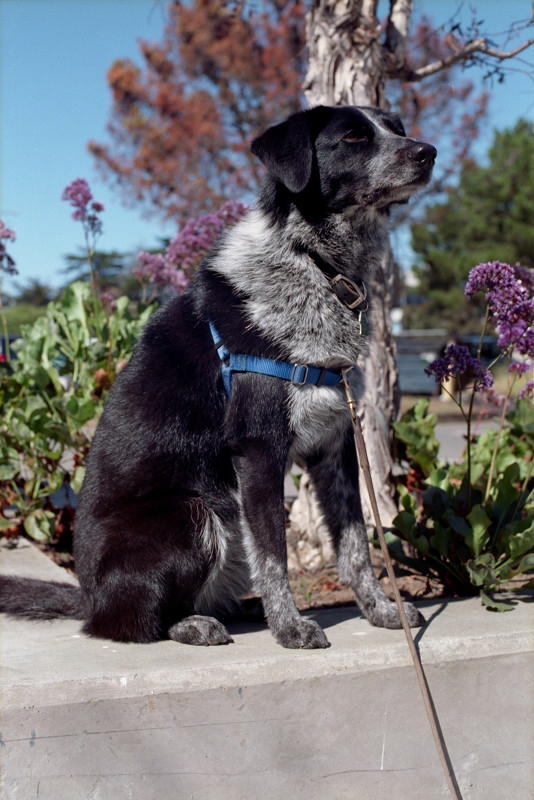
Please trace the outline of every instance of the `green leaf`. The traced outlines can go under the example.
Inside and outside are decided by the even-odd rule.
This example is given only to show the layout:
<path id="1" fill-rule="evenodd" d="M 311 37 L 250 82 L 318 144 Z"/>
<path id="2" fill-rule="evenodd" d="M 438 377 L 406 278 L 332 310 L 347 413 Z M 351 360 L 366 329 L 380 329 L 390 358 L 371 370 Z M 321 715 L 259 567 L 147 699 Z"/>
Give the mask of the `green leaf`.
<path id="1" fill-rule="evenodd" d="M 465 541 L 477 558 L 489 540 L 489 535 L 487 532 L 491 522 L 484 509 L 481 505 L 475 505 L 467 516 L 469 522 L 472 528 L 465 533 Z"/>
<path id="2" fill-rule="evenodd" d="M 82 425 L 86 422 L 94 417 L 95 413 L 95 405 L 93 400 L 87 400 L 79 406 L 76 415 L 76 420 L 79 425 Z"/>
<path id="3" fill-rule="evenodd" d="M 501 524 L 506 516 L 511 513 L 518 499 L 520 492 L 516 485 L 520 479 L 520 470 L 516 460 L 507 467 L 496 485 L 497 493 L 495 504 L 498 510 L 498 520 Z"/>
<path id="4" fill-rule="evenodd" d="M 444 519 L 454 532 L 455 533 L 465 537 L 466 535 L 471 529 L 465 518 L 461 517 L 454 513 L 453 509 L 449 509 L 444 515 Z"/>
<path id="5" fill-rule="evenodd" d="M 17 520 L 15 519 L 6 518 L 2 516 L 0 516 L 0 531 L 9 529 L 10 528 L 17 524 Z"/>
<path id="6" fill-rule="evenodd" d="M 83 480 L 85 476 L 85 467 L 78 465 L 75 469 L 71 478 L 70 485 L 71 489 L 77 494 L 80 491 Z"/>
<path id="7" fill-rule="evenodd" d="M 513 610 L 516 604 L 515 602 L 504 600 L 498 601 L 491 597 L 481 590 L 480 595 L 482 602 L 486 606 L 488 610 L 500 612 L 504 612 Z"/>
<path id="8" fill-rule="evenodd" d="M 437 486 L 430 486 L 429 488 L 425 489 L 421 495 L 426 512 L 434 519 L 440 519 L 450 507 L 450 498 L 446 491 Z"/>
<path id="9" fill-rule="evenodd" d="M 451 547 L 451 535 L 449 531 L 438 523 L 436 523 L 435 533 L 430 538 L 430 545 L 445 559 L 447 559 L 449 555 Z"/>
<path id="10" fill-rule="evenodd" d="M 76 416 L 77 413 L 79 408 L 79 404 L 77 399 L 75 398 L 77 397 L 72 396 L 69 400 L 66 407 L 69 414 L 73 415 L 71 416 Z"/>
<path id="11" fill-rule="evenodd" d="M 466 566 L 469 572 L 471 581 L 474 586 L 494 586 L 499 582 L 495 572 L 495 560 L 492 554 L 486 553 L 476 559 L 467 561 Z"/>
<path id="12" fill-rule="evenodd" d="M 42 510 L 38 510 L 28 514 L 24 520 L 24 528 L 30 537 L 37 541 L 49 541 L 52 537 L 54 533 L 55 519 L 55 515 L 50 512 Z"/>
<path id="13" fill-rule="evenodd" d="M 522 559 L 517 567 L 513 569 L 512 576 L 520 574 L 525 573 L 530 570 L 534 569 L 534 553 L 529 553 Z"/>
<path id="14" fill-rule="evenodd" d="M 0 464 L 0 481 L 9 481 L 13 479 L 19 471 L 19 467 L 14 465 L 6 464 Z"/>
<path id="15" fill-rule="evenodd" d="M 446 469 L 442 468 L 438 468 L 431 473 L 426 479 L 426 484 L 430 486 L 434 486 L 438 487 L 442 489 L 448 493 L 448 489 L 450 489 L 450 485 L 448 473 Z"/>
<path id="16" fill-rule="evenodd" d="M 416 521 L 415 516 L 407 511 L 402 511 L 394 518 L 393 523 L 394 527 L 411 543 L 413 543 Z"/>
<path id="17" fill-rule="evenodd" d="M 511 535 L 507 541 L 508 551 L 511 557 L 515 559 L 534 548 L 534 520 L 530 519 L 530 525 L 525 531 L 518 531 L 515 535 Z"/>

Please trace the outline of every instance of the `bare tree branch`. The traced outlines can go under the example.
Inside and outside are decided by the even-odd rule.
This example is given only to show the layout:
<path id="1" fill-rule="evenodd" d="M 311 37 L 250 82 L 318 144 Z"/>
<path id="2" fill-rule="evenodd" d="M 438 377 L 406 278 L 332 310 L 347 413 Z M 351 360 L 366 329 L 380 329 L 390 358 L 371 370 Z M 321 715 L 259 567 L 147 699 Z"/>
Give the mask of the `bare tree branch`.
<path id="1" fill-rule="evenodd" d="M 516 57 L 520 53 L 524 51 L 534 43 L 534 37 L 528 40 L 512 50 L 508 51 L 498 50 L 490 46 L 485 38 L 479 38 L 468 43 L 456 52 L 447 57 L 415 70 L 408 69 L 396 75 L 404 80 L 411 81 L 420 81 L 461 61 L 467 60 L 478 53 L 494 58 L 500 61 Z"/>

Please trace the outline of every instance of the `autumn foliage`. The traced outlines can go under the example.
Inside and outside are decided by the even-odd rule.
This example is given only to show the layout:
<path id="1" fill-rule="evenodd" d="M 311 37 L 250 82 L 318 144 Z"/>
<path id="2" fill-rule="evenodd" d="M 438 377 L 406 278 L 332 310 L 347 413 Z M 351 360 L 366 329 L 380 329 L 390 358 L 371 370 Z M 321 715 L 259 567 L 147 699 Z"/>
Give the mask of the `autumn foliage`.
<path id="1" fill-rule="evenodd" d="M 213 0 L 197 0 L 191 3 L 170 5 L 163 42 L 158 44 L 141 41 L 140 48 L 144 63 L 142 69 L 129 60 L 117 60 L 108 72 L 108 82 L 113 94 L 113 110 L 108 128 L 113 144 L 109 146 L 92 142 L 88 146 L 105 174 L 114 176 L 131 202 L 155 206 L 166 217 L 181 220 L 217 209 L 225 199 L 244 199 L 257 186 L 259 165 L 249 152 L 249 139 L 273 122 L 302 107 L 301 81 L 305 66 L 304 8 L 302 2 L 274 0 L 251 4 L 249 10 Z"/>
<path id="2" fill-rule="evenodd" d="M 253 3 L 222 3 L 217 0 L 195 0 L 170 4 L 163 41 L 159 44 L 140 41 L 143 67 L 124 59 L 114 62 L 107 76 L 114 100 L 108 129 L 112 144 L 89 143 L 89 147 L 104 175 L 120 184 L 127 203 L 140 205 L 183 224 L 186 219 L 213 212 L 229 199 L 249 201 L 257 186 L 262 168 L 249 152 L 250 139 L 269 125 L 305 105 L 302 89 L 307 65 L 305 18 L 308 5 L 304 0 L 263 0 Z M 408 133 L 439 145 L 438 177 L 448 175 L 443 165 L 455 166 L 466 156 L 486 107 L 486 95 L 475 98 L 473 84 L 465 80 L 458 65 L 417 83 L 407 77 L 411 69 L 450 54 L 459 45 L 453 33 L 436 30 L 431 20 L 422 18 L 410 40 L 406 64 L 387 68 L 387 91 L 392 107 L 401 111 Z"/>

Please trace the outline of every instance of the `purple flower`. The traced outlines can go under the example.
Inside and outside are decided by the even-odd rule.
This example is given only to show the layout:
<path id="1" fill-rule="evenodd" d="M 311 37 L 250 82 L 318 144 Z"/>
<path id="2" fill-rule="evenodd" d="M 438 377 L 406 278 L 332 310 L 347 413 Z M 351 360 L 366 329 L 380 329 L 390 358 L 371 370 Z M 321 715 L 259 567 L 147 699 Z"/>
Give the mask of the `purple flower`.
<path id="1" fill-rule="evenodd" d="M 515 267 L 499 262 L 490 262 L 474 267 L 470 272 L 465 291 L 466 295 L 470 300 L 477 291 L 485 291 L 491 319 L 497 329 L 499 346 L 504 350 L 512 350 L 517 349 L 520 354 L 534 358 L 534 299 L 533 295 L 534 279 L 528 269 Z"/>
<path id="2" fill-rule="evenodd" d="M 166 258 L 168 263 L 178 266 L 187 271 L 195 268 L 215 243 L 224 229 L 236 223 L 248 210 L 248 206 L 236 201 L 228 201 L 215 213 L 207 214 L 187 222 L 179 233 L 169 246 Z"/>
<path id="3" fill-rule="evenodd" d="M 8 229 L 4 222 L 0 219 L 0 239 L 5 239 L 9 240 L 13 242 L 16 240 L 16 234 L 14 230 Z"/>
<path id="4" fill-rule="evenodd" d="M 1 240 L 6 240 L 14 242 L 16 238 L 15 232 L 7 227 L 4 222 L 0 219 L 0 271 L 4 272 L 9 275 L 17 275 L 18 271 L 15 266 L 15 261 L 8 253 L 5 245 Z"/>
<path id="5" fill-rule="evenodd" d="M 513 374 L 519 377 L 523 375 L 528 372 L 531 367 L 530 363 L 524 362 L 515 362 L 510 364 L 507 370 L 509 374 Z"/>
<path id="6" fill-rule="evenodd" d="M 493 384 L 493 376 L 491 372 L 485 369 L 479 360 L 471 355 L 468 348 L 462 345 L 449 345 L 443 356 L 430 364 L 425 370 L 426 375 L 435 377 L 436 382 L 442 383 L 455 376 L 465 375 L 474 381 L 473 390 L 477 392 L 488 390 Z"/>
<path id="7" fill-rule="evenodd" d="M 490 405 L 492 405 L 498 408 L 502 407 L 506 400 L 506 396 L 498 393 L 492 386 L 486 392 L 486 399 Z"/>
<path id="8" fill-rule="evenodd" d="M 534 379 L 530 379 L 524 386 L 519 393 L 519 399 L 534 398 Z"/>
<path id="9" fill-rule="evenodd" d="M 86 180 L 82 178 L 76 179 L 63 190 L 62 196 L 62 200 L 67 201 L 76 209 L 72 216 L 74 220 L 85 220 L 87 212 L 87 207 L 93 197 Z"/>
<path id="10" fill-rule="evenodd" d="M 236 201 L 231 201 L 224 204 L 216 213 L 204 215 L 196 219 L 189 220 L 170 244 L 165 255 L 142 252 L 139 255 L 139 265 L 131 271 L 143 283 L 153 283 L 158 290 L 172 289 L 177 293 L 183 292 L 189 283 L 191 274 L 214 244 L 225 228 L 236 223 L 248 211 L 248 206 Z"/>
<path id="11" fill-rule="evenodd" d="M 92 202 L 93 196 L 91 192 L 87 181 L 82 178 L 78 178 L 66 187 L 62 194 L 62 200 L 68 201 L 75 210 L 72 214 L 72 219 L 83 223 L 87 233 L 89 233 L 95 238 L 102 233 L 102 222 L 98 214 L 104 211 L 104 205 L 96 201 Z M 88 209 L 89 203 L 91 212 Z"/>

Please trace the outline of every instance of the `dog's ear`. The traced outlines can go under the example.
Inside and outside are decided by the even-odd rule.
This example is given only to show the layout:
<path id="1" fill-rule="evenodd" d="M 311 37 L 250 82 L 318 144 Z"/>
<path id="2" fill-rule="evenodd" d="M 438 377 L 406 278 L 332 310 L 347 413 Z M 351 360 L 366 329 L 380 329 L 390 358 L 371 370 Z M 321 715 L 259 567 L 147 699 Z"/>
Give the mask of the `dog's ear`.
<path id="1" fill-rule="evenodd" d="M 311 178 L 313 153 L 313 144 L 309 122 L 309 112 L 299 112 L 290 117 L 285 121 L 268 129 L 251 143 L 251 152 L 257 156 L 276 179 L 281 182 L 293 193 L 299 193 L 305 188 Z"/>

